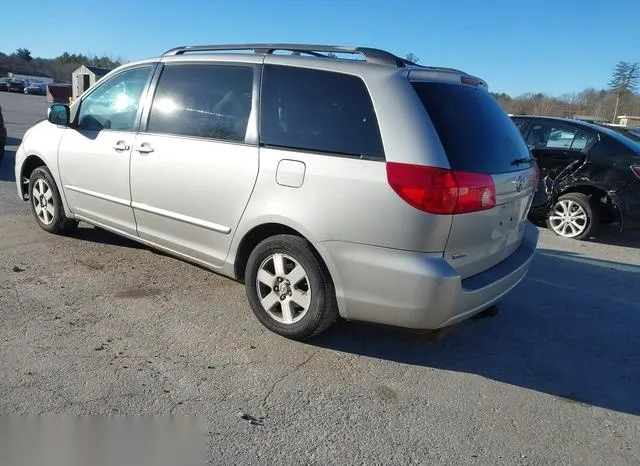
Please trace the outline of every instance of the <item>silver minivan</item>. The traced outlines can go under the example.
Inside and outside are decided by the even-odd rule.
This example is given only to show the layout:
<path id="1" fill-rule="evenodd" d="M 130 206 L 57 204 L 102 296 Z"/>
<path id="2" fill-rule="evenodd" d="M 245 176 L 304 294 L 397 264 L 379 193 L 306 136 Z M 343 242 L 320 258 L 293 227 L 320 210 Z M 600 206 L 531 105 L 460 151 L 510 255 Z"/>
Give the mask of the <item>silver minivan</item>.
<path id="1" fill-rule="evenodd" d="M 539 233 L 526 219 L 537 182 L 537 168 L 516 127 L 490 94 L 484 81 L 459 70 L 416 65 L 380 49 L 284 44 L 243 44 L 239 45 L 179 47 L 157 58 L 129 63 L 109 73 L 70 105 L 52 104 L 47 119 L 28 130 L 18 150 L 15 165 L 18 195 L 29 202 L 38 225 L 51 233 L 66 233 L 82 221 L 138 241 L 245 283 L 250 308 L 262 324 L 278 334 L 295 339 L 312 338 L 340 318 L 418 329 L 441 329 L 487 309 L 523 279 L 534 255 Z"/>

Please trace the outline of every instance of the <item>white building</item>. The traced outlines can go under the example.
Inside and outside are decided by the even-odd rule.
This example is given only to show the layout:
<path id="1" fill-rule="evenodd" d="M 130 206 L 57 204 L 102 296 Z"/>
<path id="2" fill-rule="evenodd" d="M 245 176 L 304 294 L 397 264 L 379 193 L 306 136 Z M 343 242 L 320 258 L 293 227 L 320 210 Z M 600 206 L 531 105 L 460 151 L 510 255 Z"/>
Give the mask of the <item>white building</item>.
<path id="1" fill-rule="evenodd" d="M 628 116 L 624 115 L 626 116 L 620 116 L 618 117 L 620 125 L 620 126 L 629 127 L 640 127 L 640 116 Z"/>
<path id="2" fill-rule="evenodd" d="M 94 66 L 83 65 L 72 73 L 72 96 L 73 100 L 77 99 L 81 94 L 92 86 L 101 78 L 111 71 L 110 69 L 96 67 Z"/>

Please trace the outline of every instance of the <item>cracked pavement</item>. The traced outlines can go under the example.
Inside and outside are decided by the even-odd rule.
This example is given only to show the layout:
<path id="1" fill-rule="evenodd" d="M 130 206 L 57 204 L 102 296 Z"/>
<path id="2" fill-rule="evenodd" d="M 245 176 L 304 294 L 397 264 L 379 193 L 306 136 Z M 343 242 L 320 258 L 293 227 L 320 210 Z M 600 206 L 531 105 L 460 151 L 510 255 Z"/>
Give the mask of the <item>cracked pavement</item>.
<path id="1" fill-rule="evenodd" d="M 341 322 L 312 342 L 298 343 L 276 336 L 260 326 L 249 309 L 242 285 L 84 224 L 73 237 L 51 236 L 37 227 L 26 204 L 17 199 L 12 170 L 14 144 L 0 168 L 0 414 L 27 413 L 149 415 L 194 415 L 205 419 L 208 432 L 208 460 L 214 464 L 365 464 L 443 463 L 448 464 L 640 464 L 640 308 L 635 291 L 640 279 L 640 236 L 608 234 L 600 243 L 562 241 L 542 231 L 539 255 L 527 279 L 502 302 L 499 317 L 465 323 L 435 345 L 409 332 Z M 29 124 L 42 116 L 46 106 L 42 97 L 0 94 L 10 137 L 19 138 Z M 264 425 L 253 425 L 238 414 L 264 420 Z"/>

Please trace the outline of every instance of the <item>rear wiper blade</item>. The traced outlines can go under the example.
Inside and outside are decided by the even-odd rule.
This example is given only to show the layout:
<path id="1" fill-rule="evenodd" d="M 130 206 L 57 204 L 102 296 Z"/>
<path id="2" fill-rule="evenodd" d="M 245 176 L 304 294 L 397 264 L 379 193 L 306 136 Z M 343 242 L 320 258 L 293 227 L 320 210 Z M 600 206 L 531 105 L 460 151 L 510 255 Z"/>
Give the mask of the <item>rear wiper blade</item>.
<path id="1" fill-rule="evenodd" d="M 516 159 L 511 162 L 511 165 L 530 164 L 534 162 L 535 159 L 533 158 L 518 158 L 520 159 Z"/>

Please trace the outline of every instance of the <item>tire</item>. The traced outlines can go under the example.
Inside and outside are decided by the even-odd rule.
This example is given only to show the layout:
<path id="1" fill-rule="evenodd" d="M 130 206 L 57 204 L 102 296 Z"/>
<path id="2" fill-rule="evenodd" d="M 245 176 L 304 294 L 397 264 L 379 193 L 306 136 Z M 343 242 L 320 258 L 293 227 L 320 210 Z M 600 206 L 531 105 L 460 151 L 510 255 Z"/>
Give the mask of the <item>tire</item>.
<path id="1" fill-rule="evenodd" d="M 601 224 L 601 207 L 599 202 L 591 196 L 581 193 L 572 192 L 563 195 L 558 198 L 549 212 L 546 219 L 547 227 L 557 235 L 563 237 L 575 239 L 582 239 L 595 236 Z"/>
<path id="2" fill-rule="evenodd" d="M 44 166 L 35 169 L 32 173 L 30 178 L 28 190 L 30 203 L 32 212 L 39 226 L 44 230 L 51 233 L 58 234 L 66 233 L 71 231 L 77 227 L 78 223 L 75 219 L 70 219 L 66 217 L 60 195 L 55 182 L 48 168 Z"/>
<path id="3" fill-rule="evenodd" d="M 327 269 L 316 256 L 308 242 L 302 238 L 290 235 L 278 235 L 266 239 L 257 245 L 250 255 L 245 272 L 245 285 L 250 307 L 257 318 L 268 330 L 290 339 L 303 340 L 316 336 L 332 325 L 339 318 L 334 287 Z"/>

